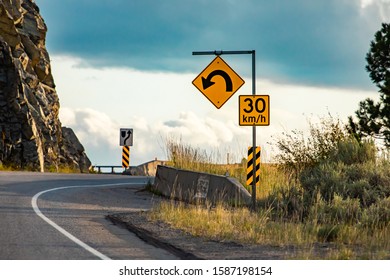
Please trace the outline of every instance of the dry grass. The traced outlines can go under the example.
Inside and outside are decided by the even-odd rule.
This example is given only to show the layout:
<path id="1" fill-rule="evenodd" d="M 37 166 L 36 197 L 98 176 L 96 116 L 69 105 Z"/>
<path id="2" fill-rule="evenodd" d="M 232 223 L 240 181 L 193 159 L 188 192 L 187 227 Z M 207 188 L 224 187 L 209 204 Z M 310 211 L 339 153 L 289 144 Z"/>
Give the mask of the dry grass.
<path id="1" fill-rule="evenodd" d="M 190 205 L 176 202 L 165 202 L 153 209 L 150 214 L 150 219 L 163 221 L 190 234 L 215 240 L 254 244 L 266 244 L 280 246 L 294 246 L 299 248 L 301 253 L 296 257 L 302 259 L 390 259 L 390 199 L 389 195 L 390 165 L 387 160 L 378 160 L 370 143 L 358 143 L 345 138 L 338 125 L 325 124 L 325 129 L 329 130 L 326 137 L 321 135 L 321 128 L 316 128 L 314 136 L 322 141 L 314 142 L 319 148 L 324 140 L 330 143 L 328 150 L 319 149 L 318 156 L 312 156 L 313 160 L 301 170 L 292 172 L 279 166 L 289 167 L 288 164 L 281 165 L 261 164 L 260 187 L 257 189 L 259 212 L 253 213 L 245 208 L 233 208 L 220 205 L 214 208 Z M 217 165 L 207 153 L 180 143 L 168 142 L 171 164 L 176 167 L 217 174 L 225 174 L 230 167 L 229 173 L 241 181 L 245 187 L 246 163 L 244 159 L 240 164 L 229 166 Z M 318 243 L 330 249 L 324 254 L 318 254 Z M 298 141 L 298 144 L 288 145 L 294 149 L 306 141 Z M 297 149 L 303 153 L 308 149 Z M 333 138 L 333 134 L 342 136 Z M 295 137 L 287 140 L 295 141 Z M 291 162 L 297 162 L 296 158 Z"/>
<path id="2" fill-rule="evenodd" d="M 3 166 L 5 165 L 0 164 L 0 171 L 15 171 L 16 169 L 12 167 L 8 166 Z"/>
<path id="3" fill-rule="evenodd" d="M 237 242 L 245 244 L 266 244 L 276 246 L 293 246 L 300 249 L 300 254 L 292 258 L 302 259 L 385 259 L 390 257 L 390 231 L 389 227 L 375 229 L 354 225 L 344 225 L 336 226 L 322 225 L 318 223 L 297 223 L 285 221 L 274 221 L 270 218 L 272 209 L 262 210 L 257 213 L 251 213 L 247 208 L 226 208 L 221 205 L 211 209 L 204 206 L 189 205 L 172 201 L 162 203 L 153 209 L 149 214 L 149 218 L 155 221 L 159 220 L 193 235 L 213 240 L 229 242 Z M 325 244 L 332 244 L 326 255 L 319 255 L 314 248 L 318 243 Z"/>
<path id="4" fill-rule="evenodd" d="M 221 204 L 211 209 L 203 206 L 187 205 L 182 203 L 172 202 L 163 202 L 157 207 L 153 209 L 149 215 L 150 219 L 155 220 L 161 220 L 176 228 L 178 228 L 195 236 L 200 236 L 215 240 L 224 241 L 230 241 L 253 244 L 265 244 L 282 246 L 291 244 L 298 245 L 307 245 L 316 242 L 315 228 L 302 224 L 284 222 L 277 222 L 270 220 L 271 209 L 261 211 L 257 213 L 252 213 L 246 208 L 226 209 Z"/>
<path id="5" fill-rule="evenodd" d="M 80 173 L 80 170 L 74 167 L 70 166 L 66 166 L 62 165 L 58 167 L 52 165 L 50 166 L 45 168 L 45 172 L 54 173 L 65 173 L 67 174 Z M 0 171 L 37 171 L 35 172 L 39 171 L 29 167 L 23 168 L 17 167 L 10 165 L 9 166 L 0 164 Z"/>

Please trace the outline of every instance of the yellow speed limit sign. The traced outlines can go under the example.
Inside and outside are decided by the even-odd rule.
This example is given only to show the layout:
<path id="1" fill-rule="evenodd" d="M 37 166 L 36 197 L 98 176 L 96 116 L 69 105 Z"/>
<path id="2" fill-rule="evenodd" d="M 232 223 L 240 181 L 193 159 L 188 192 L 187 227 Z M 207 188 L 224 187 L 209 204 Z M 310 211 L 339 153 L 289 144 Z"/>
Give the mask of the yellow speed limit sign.
<path id="1" fill-rule="evenodd" d="M 239 126 L 266 126 L 270 125 L 270 100 L 269 95 L 239 95 Z"/>

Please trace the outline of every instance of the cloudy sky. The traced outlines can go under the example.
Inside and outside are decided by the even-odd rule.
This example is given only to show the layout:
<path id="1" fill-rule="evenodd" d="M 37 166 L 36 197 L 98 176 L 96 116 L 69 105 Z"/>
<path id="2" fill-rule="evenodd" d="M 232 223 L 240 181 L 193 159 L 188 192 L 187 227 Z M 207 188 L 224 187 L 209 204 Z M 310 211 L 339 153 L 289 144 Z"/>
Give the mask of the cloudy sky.
<path id="1" fill-rule="evenodd" d="M 251 93 L 251 55 L 226 55 L 222 58 L 247 82 L 219 111 L 190 83 L 214 57 L 210 56 L 193 56 L 191 51 L 220 50 L 256 50 L 256 80 L 257 94 L 270 94 L 271 126 L 257 128 L 258 144 L 262 146 L 266 160 L 272 158 L 272 137 L 293 129 L 307 130 L 307 119 L 315 119 L 329 112 L 343 121 L 357 109 L 359 101 L 368 97 L 377 98 L 377 91 L 365 70 L 365 56 L 375 32 L 381 28 L 381 22 L 390 22 L 390 0 L 198 0 L 194 1 L 172 0 L 36 0 L 48 27 L 47 44 L 61 105 L 60 118 L 64 126 L 72 127 L 82 142 L 93 164 L 120 164 L 119 128 L 134 128 L 134 145 L 131 149 L 131 164 L 135 165 L 156 158 L 166 158 L 164 139 L 172 137 L 194 146 L 213 151 L 223 161 L 229 152 L 232 160 L 239 160 L 245 155 L 247 146 L 251 144 L 251 128 L 238 126 L 238 95 Z"/>

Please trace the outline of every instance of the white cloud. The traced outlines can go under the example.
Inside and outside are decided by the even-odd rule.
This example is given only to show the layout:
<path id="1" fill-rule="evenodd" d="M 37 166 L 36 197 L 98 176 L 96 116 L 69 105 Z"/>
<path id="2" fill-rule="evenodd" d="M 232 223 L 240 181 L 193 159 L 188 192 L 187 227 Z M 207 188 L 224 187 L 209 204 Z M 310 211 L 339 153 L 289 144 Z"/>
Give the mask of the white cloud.
<path id="1" fill-rule="evenodd" d="M 376 9 L 380 16 L 382 21 L 390 21 L 390 0 L 360 0 L 362 10 L 363 9 L 373 8 Z"/>
<path id="2" fill-rule="evenodd" d="M 173 135 L 177 137 L 181 137 L 185 142 L 189 142 L 196 146 L 218 147 L 224 144 L 231 143 L 235 136 L 238 136 L 237 130 L 243 130 L 231 124 L 231 119 L 227 122 L 209 117 L 205 118 L 197 115 L 192 111 L 180 113 L 178 119 L 161 122 L 158 128 L 160 134 L 164 134 Z M 246 133 L 241 133 L 242 135 Z"/>
<path id="3" fill-rule="evenodd" d="M 80 141 L 87 146 L 98 147 L 104 146 L 111 148 L 118 146 L 119 129 L 119 125 L 106 114 L 89 108 L 82 108 L 84 109 L 76 108 L 75 109 L 69 108 L 60 108 L 60 119 L 63 125 L 73 128 Z M 118 137 L 117 137 L 113 134 L 118 134 Z"/>
<path id="4" fill-rule="evenodd" d="M 363 9 L 367 7 L 368 6 L 372 5 L 374 1 L 375 0 L 360 0 L 361 5 L 361 9 L 362 7 Z"/>

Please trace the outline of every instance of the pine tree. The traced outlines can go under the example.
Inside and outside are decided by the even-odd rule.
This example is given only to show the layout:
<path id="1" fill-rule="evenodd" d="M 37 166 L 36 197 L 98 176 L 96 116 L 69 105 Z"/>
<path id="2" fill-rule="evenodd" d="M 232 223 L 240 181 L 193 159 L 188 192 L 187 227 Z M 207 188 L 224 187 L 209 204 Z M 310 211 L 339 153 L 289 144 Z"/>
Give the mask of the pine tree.
<path id="1" fill-rule="evenodd" d="M 370 43 L 370 49 L 366 56 L 367 65 L 366 69 L 369 73 L 370 78 L 379 89 L 380 99 L 377 103 L 369 98 L 359 103 L 359 108 L 355 113 L 357 118 L 357 122 L 354 121 L 352 117 L 349 117 L 349 131 L 360 140 L 368 136 L 384 140 L 385 145 L 390 149 L 390 24 L 383 23 L 380 31 L 376 32 L 374 40 Z"/>

